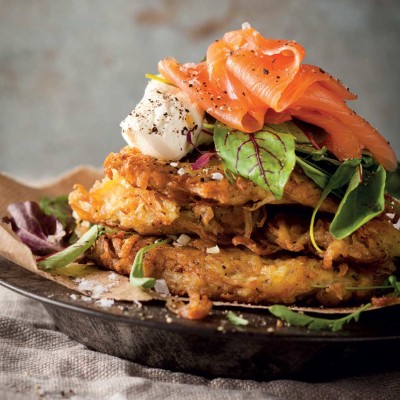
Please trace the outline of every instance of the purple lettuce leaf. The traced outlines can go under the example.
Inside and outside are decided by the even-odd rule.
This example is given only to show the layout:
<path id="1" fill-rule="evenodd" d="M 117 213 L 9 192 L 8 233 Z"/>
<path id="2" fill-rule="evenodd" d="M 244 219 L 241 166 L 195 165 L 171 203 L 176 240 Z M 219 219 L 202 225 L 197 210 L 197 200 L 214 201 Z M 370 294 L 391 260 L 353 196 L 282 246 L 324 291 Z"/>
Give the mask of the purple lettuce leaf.
<path id="1" fill-rule="evenodd" d="M 45 214 L 37 203 L 32 201 L 11 203 L 7 208 L 10 218 L 4 220 L 10 222 L 13 230 L 22 241 L 31 249 L 34 254 L 41 255 L 47 255 L 62 250 L 65 246 L 63 240 L 65 233 L 62 223 L 54 216 Z"/>

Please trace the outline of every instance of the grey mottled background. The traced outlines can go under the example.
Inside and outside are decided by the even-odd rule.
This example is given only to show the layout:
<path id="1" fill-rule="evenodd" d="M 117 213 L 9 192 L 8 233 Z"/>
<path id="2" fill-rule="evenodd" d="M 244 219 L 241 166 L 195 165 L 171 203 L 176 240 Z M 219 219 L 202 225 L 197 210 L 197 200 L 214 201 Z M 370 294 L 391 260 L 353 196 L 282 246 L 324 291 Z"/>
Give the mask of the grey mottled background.
<path id="1" fill-rule="evenodd" d="M 217 1 L 173 0 L 144 1 L 112 0 L 0 0 L 0 170 L 19 179 L 37 182 L 59 174 L 83 163 L 100 167 L 108 152 L 119 150 L 124 144 L 120 134 L 119 124 L 140 99 L 146 85 L 145 72 L 155 73 L 158 60 L 171 54 L 181 61 L 196 61 L 202 58 L 209 43 L 229 30 L 238 29 L 244 21 L 248 21 L 265 36 L 296 40 L 307 48 L 306 62 L 317 64 L 344 81 L 360 97 L 352 106 L 387 137 L 400 155 L 400 0 L 221 0 Z"/>

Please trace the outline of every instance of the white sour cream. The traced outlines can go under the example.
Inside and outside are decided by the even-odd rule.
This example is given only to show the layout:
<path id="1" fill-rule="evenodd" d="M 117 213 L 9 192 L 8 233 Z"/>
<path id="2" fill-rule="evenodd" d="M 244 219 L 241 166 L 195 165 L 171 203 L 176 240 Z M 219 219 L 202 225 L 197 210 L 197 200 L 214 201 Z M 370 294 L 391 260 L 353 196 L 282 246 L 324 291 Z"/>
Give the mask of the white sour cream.
<path id="1" fill-rule="evenodd" d="M 129 146 L 137 148 L 144 154 L 159 159 L 175 161 L 179 160 L 190 152 L 193 147 L 187 140 L 187 135 L 190 130 L 191 140 L 196 146 L 210 141 L 210 136 L 201 132 L 204 115 L 204 111 L 191 101 L 189 97 L 177 87 L 160 82 L 156 80 L 151 80 L 146 88 L 143 98 L 134 109 L 120 125 L 122 129 L 122 135 Z"/>

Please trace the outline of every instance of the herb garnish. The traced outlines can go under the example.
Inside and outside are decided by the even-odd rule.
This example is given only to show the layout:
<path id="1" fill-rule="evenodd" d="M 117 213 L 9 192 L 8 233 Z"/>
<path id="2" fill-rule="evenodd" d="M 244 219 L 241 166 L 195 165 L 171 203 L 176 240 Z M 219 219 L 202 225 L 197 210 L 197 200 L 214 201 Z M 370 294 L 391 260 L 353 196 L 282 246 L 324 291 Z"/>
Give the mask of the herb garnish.
<path id="1" fill-rule="evenodd" d="M 138 286 L 147 289 L 153 288 L 156 282 L 156 279 L 151 277 L 144 277 L 143 264 L 143 260 L 145 253 L 157 246 L 170 242 L 170 238 L 165 240 L 158 240 L 151 244 L 140 249 L 137 253 L 133 262 L 129 278 L 130 284 L 134 286 Z"/>
<path id="2" fill-rule="evenodd" d="M 88 249 L 91 247 L 98 237 L 103 231 L 103 229 L 97 225 L 93 225 L 78 241 L 65 249 L 61 251 L 43 259 L 37 262 L 38 266 L 48 271 L 57 269 L 62 268 L 74 261 Z"/>
<path id="3" fill-rule="evenodd" d="M 317 317 L 315 317 L 291 310 L 287 306 L 281 305 L 274 305 L 269 307 L 269 311 L 275 316 L 285 321 L 287 324 L 295 326 L 305 327 L 311 330 L 324 330 L 329 329 L 334 332 L 342 329 L 344 325 L 352 321 L 358 321 L 361 313 L 372 306 L 372 303 L 367 303 L 355 311 L 342 317 L 336 319 L 332 319 Z"/>
<path id="4" fill-rule="evenodd" d="M 246 319 L 242 317 L 237 315 L 233 312 L 232 311 L 228 311 L 227 316 L 227 318 L 231 324 L 238 326 L 247 326 L 249 323 L 250 322 Z"/>

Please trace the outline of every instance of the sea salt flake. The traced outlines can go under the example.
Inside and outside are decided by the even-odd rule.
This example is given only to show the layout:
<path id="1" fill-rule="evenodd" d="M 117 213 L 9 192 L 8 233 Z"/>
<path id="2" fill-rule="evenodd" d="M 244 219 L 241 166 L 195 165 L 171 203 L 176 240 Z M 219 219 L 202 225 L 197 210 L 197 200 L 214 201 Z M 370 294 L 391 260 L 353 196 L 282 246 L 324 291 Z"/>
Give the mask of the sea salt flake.
<path id="1" fill-rule="evenodd" d="M 216 246 L 212 247 L 206 249 L 206 253 L 209 254 L 216 254 L 220 252 L 220 250 L 217 244 Z"/>
<path id="2" fill-rule="evenodd" d="M 83 278 L 79 278 L 75 280 L 78 284 L 78 290 L 85 292 L 91 292 L 91 297 L 95 299 L 100 297 L 103 293 L 108 291 L 109 289 L 115 285 L 115 283 L 112 283 L 107 285 L 103 285 L 98 282 L 94 281 L 87 280 Z"/>
<path id="3" fill-rule="evenodd" d="M 109 299 L 103 298 L 96 301 L 96 304 L 104 308 L 108 308 L 112 306 L 114 304 L 114 300 L 113 299 Z"/>
<path id="4" fill-rule="evenodd" d="M 111 280 L 117 280 L 119 278 L 118 274 L 117 274 L 113 272 L 112 272 L 108 275 L 108 279 Z"/>
<path id="5" fill-rule="evenodd" d="M 157 279 L 155 284 L 154 288 L 157 293 L 164 294 L 168 295 L 170 292 L 165 280 L 163 279 Z"/>
<path id="6" fill-rule="evenodd" d="M 218 172 L 214 172 L 216 173 L 212 173 L 211 178 L 214 180 L 222 180 L 223 178 L 223 174 L 222 174 Z"/>
<path id="7" fill-rule="evenodd" d="M 192 240 L 191 237 L 185 234 L 181 234 L 178 238 L 173 244 L 176 247 L 184 246 L 186 245 Z"/>

